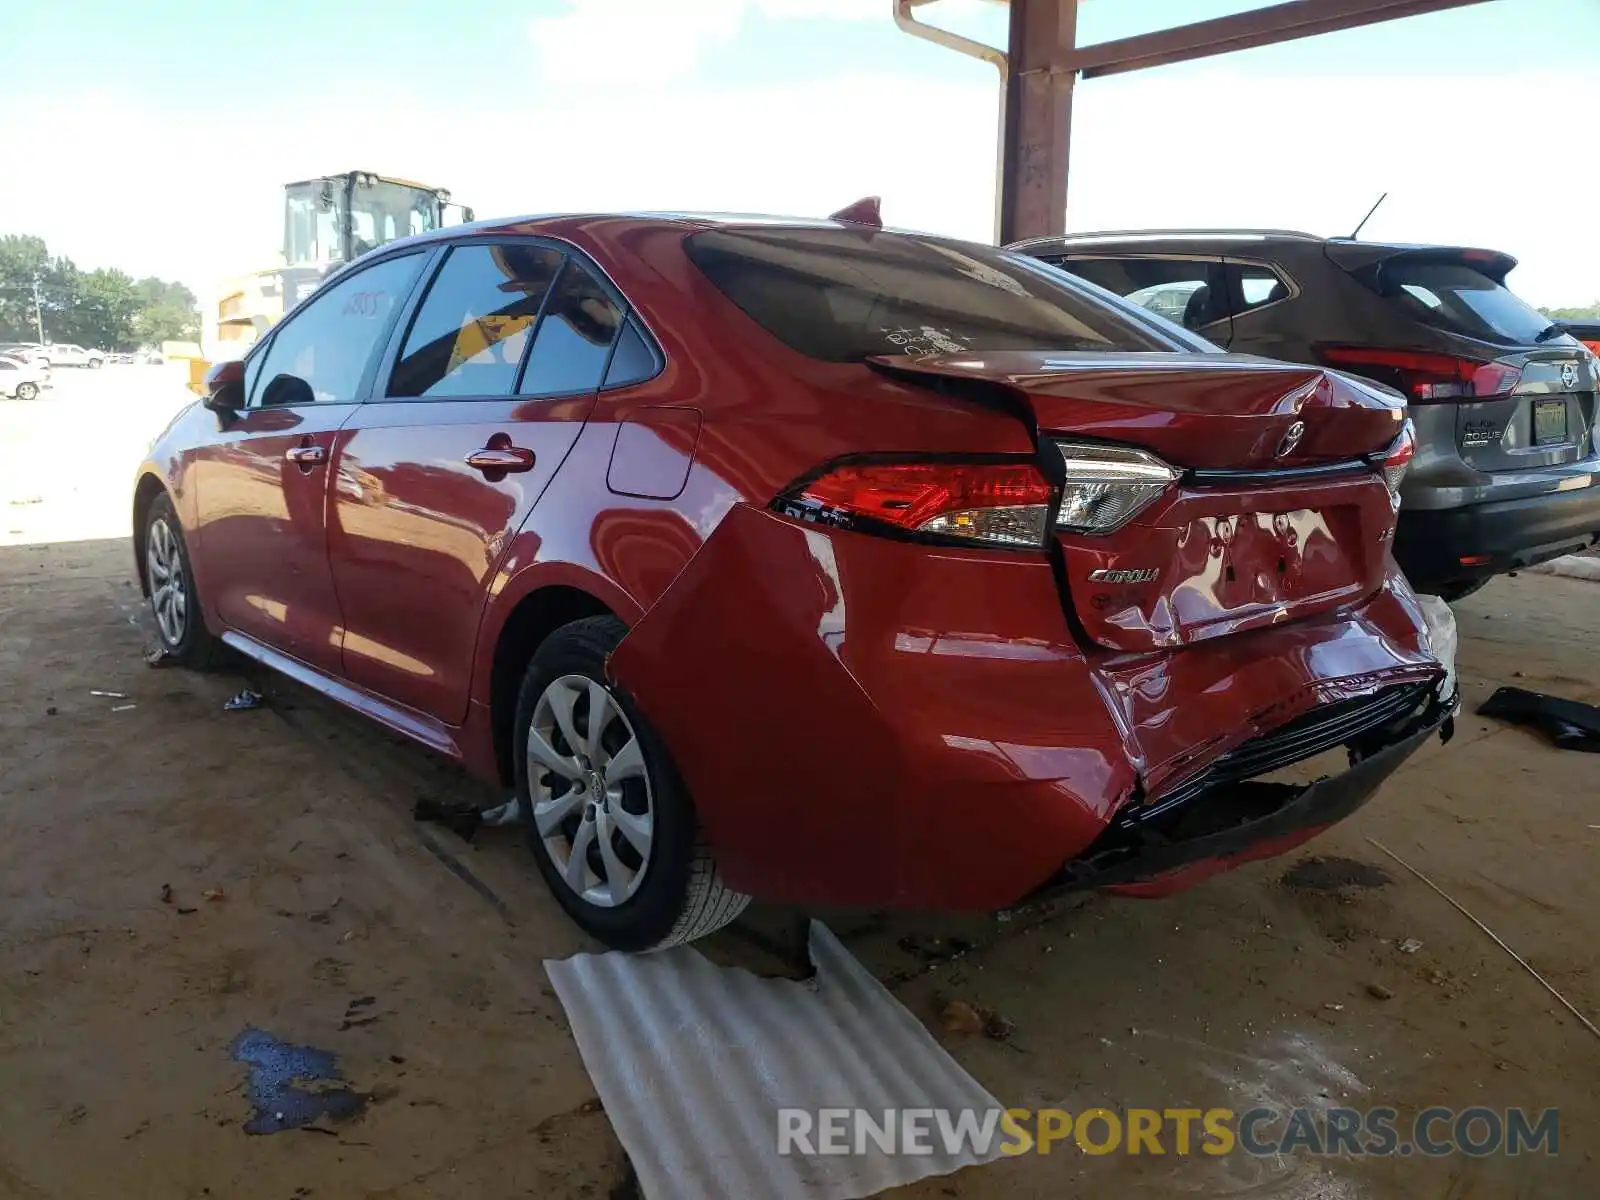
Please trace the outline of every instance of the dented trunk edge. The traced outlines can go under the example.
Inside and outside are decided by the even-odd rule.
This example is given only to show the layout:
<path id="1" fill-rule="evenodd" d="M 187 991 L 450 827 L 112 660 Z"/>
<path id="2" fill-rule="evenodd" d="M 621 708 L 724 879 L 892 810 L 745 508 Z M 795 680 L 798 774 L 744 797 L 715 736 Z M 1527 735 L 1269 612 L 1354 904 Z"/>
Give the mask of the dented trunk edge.
<path id="1" fill-rule="evenodd" d="M 1253 780 L 1230 783 L 1199 792 L 1178 809 L 1167 810 L 1147 821 L 1131 817 L 1114 822 L 1085 852 L 1070 861 L 1035 896 L 1102 888 L 1127 896 L 1152 899 L 1189 886 L 1210 875 L 1256 859 L 1282 854 L 1355 813 L 1392 774 L 1435 733 L 1446 743 L 1452 738 L 1459 694 L 1444 699 L 1432 693 L 1423 709 L 1367 737 L 1350 751 L 1350 769 L 1303 786 Z M 1182 824 L 1201 805 L 1210 819 L 1223 818 L 1222 828 L 1184 837 Z"/>
<path id="2" fill-rule="evenodd" d="M 743 503 L 735 506 L 611 656 L 609 672 L 660 733 L 729 886 L 770 902 L 974 910 L 1004 908 L 1062 873 L 1063 865 L 1083 856 L 1146 790 L 1145 771 L 1158 763 L 1187 777 L 1267 723 L 1283 723 L 1327 695 L 1360 694 L 1442 672 L 1426 650 L 1415 600 L 1396 574 L 1379 593 L 1351 610 L 1158 655 L 1105 655 L 1075 640 L 1048 555 L 910 544 L 798 522 Z"/>

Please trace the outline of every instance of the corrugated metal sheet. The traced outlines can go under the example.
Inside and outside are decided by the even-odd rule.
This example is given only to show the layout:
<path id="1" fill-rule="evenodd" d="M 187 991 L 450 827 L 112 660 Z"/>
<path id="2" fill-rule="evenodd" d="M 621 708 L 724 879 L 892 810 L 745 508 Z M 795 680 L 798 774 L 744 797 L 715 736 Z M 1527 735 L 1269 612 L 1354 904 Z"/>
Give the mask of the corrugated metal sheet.
<path id="1" fill-rule="evenodd" d="M 717 967 L 689 947 L 645 955 L 580 955 L 545 966 L 567 1012 L 581 1055 L 648 1200 L 749 1200 L 848 1200 L 983 1161 L 970 1147 L 951 1155 L 935 1132 L 932 1155 L 888 1155 L 866 1142 L 866 1153 L 841 1156 L 778 1155 L 778 1109 L 858 1107 L 880 1115 L 885 1108 L 999 1109 L 999 1105 L 819 922 L 812 923 L 809 947 L 819 975 L 808 983 L 760 978 L 744 970 Z M 996 1157 L 998 1138 L 986 1157 Z"/>

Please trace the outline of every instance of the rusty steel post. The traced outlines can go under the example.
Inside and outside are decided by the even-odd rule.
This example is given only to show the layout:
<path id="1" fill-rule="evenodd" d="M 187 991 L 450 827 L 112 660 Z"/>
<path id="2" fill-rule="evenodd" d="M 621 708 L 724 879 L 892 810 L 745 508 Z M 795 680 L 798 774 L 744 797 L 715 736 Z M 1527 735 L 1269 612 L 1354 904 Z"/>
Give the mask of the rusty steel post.
<path id="1" fill-rule="evenodd" d="M 1073 88 L 1077 74 L 1067 65 L 1075 48 L 1078 0 L 1011 0 L 1009 55 L 1010 69 L 1005 96 L 1004 139 L 1000 185 L 999 241 L 1003 245 L 1022 238 L 1063 233 L 1065 221 Z"/>

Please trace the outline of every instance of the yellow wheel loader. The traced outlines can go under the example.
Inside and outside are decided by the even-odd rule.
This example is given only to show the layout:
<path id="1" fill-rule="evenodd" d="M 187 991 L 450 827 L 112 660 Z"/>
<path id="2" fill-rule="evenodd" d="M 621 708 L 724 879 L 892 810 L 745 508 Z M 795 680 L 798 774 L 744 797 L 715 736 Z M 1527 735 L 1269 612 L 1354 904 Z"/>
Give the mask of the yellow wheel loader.
<path id="1" fill-rule="evenodd" d="M 189 387 L 201 393 L 205 374 L 214 362 L 239 358 L 295 305 L 312 293 L 332 270 L 377 247 L 403 237 L 473 220 L 473 210 L 452 202 L 448 190 L 364 171 L 354 171 L 290 183 L 285 186 L 283 239 L 278 264 L 223 281 L 212 296 L 202 300 L 200 359 L 191 361 Z"/>

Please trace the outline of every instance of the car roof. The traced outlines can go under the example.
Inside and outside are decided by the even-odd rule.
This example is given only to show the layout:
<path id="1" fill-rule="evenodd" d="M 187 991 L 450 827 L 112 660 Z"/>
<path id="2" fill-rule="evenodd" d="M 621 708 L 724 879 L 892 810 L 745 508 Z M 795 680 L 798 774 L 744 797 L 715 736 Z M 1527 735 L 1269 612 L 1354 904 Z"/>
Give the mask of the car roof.
<path id="1" fill-rule="evenodd" d="M 1103 244 L 1131 245 L 1150 243 L 1206 244 L 1210 243 L 1234 245 L 1246 243 L 1285 242 L 1316 244 L 1328 240 L 1306 232 L 1283 229 L 1175 229 L 1162 229 L 1091 231 L 1031 238 L 1009 244 L 1008 249 L 1028 250 L 1056 245 L 1073 248 Z"/>
<path id="2" fill-rule="evenodd" d="M 661 226 L 698 229 L 770 227 L 780 228 L 859 229 L 863 226 L 831 219 L 747 213 L 711 213 L 687 211 L 625 211 L 621 212 L 578 212 L 552 213 L 482 219 L 397 239 L 378 248 L 384 252 L 473 236 L 542 236 L 563 237 L 577 229 L 603 222 L 614 227 L 618 223 L 634 228 Z M 939 236 L 920 231 L 884 227 L 884 233 L 926 237 Z"/>
<path id="3" fill-rule="evenodd" d="M 1339 257 L 1358 258 L 1387 258 L 1405 254 L 1434 252 L 1461 256 L 1470 261 L 1477 257 L 1498 260 L 1511 258 L 1502 252 L 1473 247 L 1393 241 L 1376 241 L 1346 237 L 1324 237 L 1292 229 L 1167 229 L 1100 231 L 1044 236 L 1011 243 L 1007 249 L 1028 250 L 1058 246 L 1068 249 L 1108 246 L 1127 248 L 1135 246 L 1154 248 L 1165 245 L 1180 245 L 1193 249 L 1199 247 L 1218 247 L 1224 252 L 1241 245 L 1271 243 L 1328 247 Z"/>

